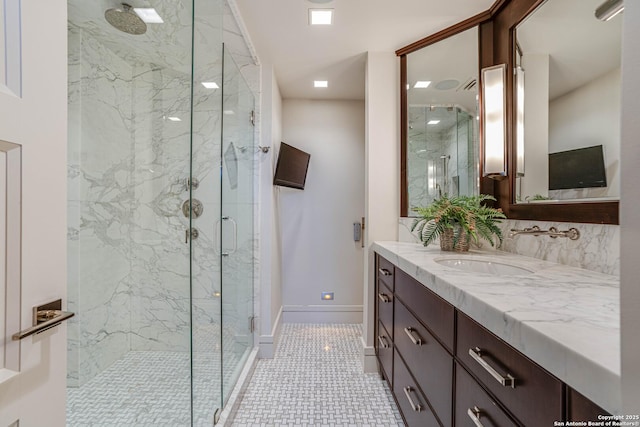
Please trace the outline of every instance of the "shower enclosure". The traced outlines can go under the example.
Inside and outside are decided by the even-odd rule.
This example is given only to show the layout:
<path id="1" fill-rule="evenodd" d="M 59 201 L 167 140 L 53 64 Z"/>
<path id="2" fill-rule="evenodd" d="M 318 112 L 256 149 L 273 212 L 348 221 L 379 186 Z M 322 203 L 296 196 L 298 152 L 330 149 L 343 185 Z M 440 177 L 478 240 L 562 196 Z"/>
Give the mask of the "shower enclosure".
<path id="1" fill-rule="evenodd" d="M 476 152 L 477 128 L 477 121 L 473 115 L 460 106 L 454 105 L 433 105 L 421 106 L 411 105 L 408 110 L 409 119 L 407 155 L 407 168 L 409 209 L 418 206 L 427 206 L 444 193 L 452 196 L 477 194 L 477 171 L 478 153 Z"/>
<path id="2" fill-rule="evenodd" d="M 78 314 L 69 325 L 68 368 L 68 426 L 211 425 L 226 403 L 253 346 L 254 211 L 255 149 L 253 120 L 254 96 L 223 43 L 223 21 L 230 18 L 222 0 L 159 0 L 151 2 L 161 21 L 148 22 L 144 32 L 135 17 L 118 13 L 149 14 L 105 1 L 69 0 L 68 287 L 69 309 Z M 127 25 L 134 25 L 137 34 L 127 30 Z"/>

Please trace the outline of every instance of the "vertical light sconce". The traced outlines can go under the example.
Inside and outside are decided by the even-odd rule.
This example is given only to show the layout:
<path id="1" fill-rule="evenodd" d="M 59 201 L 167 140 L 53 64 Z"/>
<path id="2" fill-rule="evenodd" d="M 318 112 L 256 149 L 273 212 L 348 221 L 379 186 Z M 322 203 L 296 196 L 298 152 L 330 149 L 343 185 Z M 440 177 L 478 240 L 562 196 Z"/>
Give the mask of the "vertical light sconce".
<path id="1" fill-rule="evenodd" d="M 482 69 L 482 100 L 483 136 L 482 140 L 483 148 L 483 176 L 495 179 L 502 179 L 507 176 L 506 147 L 506 100 L 505 96 L 506 64 L 502 64 Z"/>
<path id="2" fill-rule="evenodd" d="M 596 18 L 603 21 L 609 21 L 620 13 L 624 11 L 624 0 L 607 0 L 596 9 L 595 14 Z"/>
<path id="3" fill-rule="evenodd" d="M 524 143 L 525 139 L 524 130 L 524 110 L 525 82 L 524 84 L 525 76 L 523 67 L 517 66 L 515 75 L 516 79 L 516 177 L 524 177 L 525 165 L 525 148 Z"/>

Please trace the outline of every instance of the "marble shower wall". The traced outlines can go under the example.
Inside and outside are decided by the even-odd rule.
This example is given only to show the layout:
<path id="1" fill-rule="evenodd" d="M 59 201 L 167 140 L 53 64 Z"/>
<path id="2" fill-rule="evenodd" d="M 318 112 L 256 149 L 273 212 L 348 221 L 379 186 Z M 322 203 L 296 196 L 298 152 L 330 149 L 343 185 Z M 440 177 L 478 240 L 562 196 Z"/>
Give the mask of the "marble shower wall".
<path id="1" fill-rule="evenodd" d="M 68 168 L 69 307 L 78 314 L 70 323 L 69 356 L 69 385 L 81 385 L 122 356 L 130 347 L 130 319 L 131 305 L 130 292 L 131 248 L 128 237 L 131 231 L 132 202 L 133 116 L 131 107 L 133 72 L 132 68 L 86 32 L 73 28 L 69 33 L 69 129 Z"/>
<path id="2" fill-rule="evenodd" d="M 184 243 L 184 233 L 189 224 L 179 208 L 190 197 L 185 185 L 189 172 L 191 75 L 150 64 L 129 64 L 103 45 L 91 31 L 73 29 L 70 33 L 69 178 L 69 303 L 78 314 L 70 328 L 69 359 L 69 384 L 80 386 L 131 350 L 160 350 L 189 351 L 190 322 L 189 245 Z M 171 121 L 168 117 L 177 117 L 181 121 Z"/>
<path id="3" fill-rule="evenodd" d="M 619 276 L 620 268 L 620 227 L 615 225 L 589 224 L 520 220 L 504 220 L 500 226 L 503 232 L 504 240 L 500 250 L 580 268 L 612 275 Z M 516 236 L 512 238 L 508 237 L 509 230 L 527 228 L 537 224 L 542 230 L 553 226 L 560 230 L 564 230 L 574 227 L 580 231 L 581 235 L 579 239 L 574 241 L 560 238 L 554 239 L 544 236 Z M 419 239 L 409 231 L 413 222 L 414 218 L 399 218 L 399 241 L 419 243 Z M 484 244 L 482 248 L 492 250 L 488 244 Z"/>

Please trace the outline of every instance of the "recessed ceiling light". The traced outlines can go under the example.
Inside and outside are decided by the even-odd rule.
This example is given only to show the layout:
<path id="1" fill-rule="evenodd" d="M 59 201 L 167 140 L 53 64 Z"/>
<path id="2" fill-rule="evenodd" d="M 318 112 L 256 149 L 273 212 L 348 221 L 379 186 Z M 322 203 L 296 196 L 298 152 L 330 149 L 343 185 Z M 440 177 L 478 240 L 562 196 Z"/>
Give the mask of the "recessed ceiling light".
<path id="1" fill-rule="evenodd" d="M 333 18 L 333 9 L 309 9 L 309 21 L 310 25 L 331 25 Z"/>
<path id="2" fill-rule="evenodd" d="M 160 16 L 154 8 L 134 8 L 134 12 L 146 23 L 164 23 L 163 19 Z"/>
<path id="3" fill-rule="evenodd" d="M 178 122 L 182 120 L 179 117 L 171 116 L 166 118 L 171 121 Z"/>
<path id="4" fill-rule="evenodd" d="M 428 88 L 431 83 L 431 81 L 417 81 L 414 86 L 414 88 Z"/>
<path id="5" fill-rule="evenodd" d="M 440 123 L 440 120 L 431 120 L 426 124 L 430 125 L 434 125 Z"/>
<path id="6" fill-rule="evenodd" d="M 202 84 L 205 88 L 210 89 L 218 89 L 219 87 L 217 83 L 213 82 L 202 82 Z"/>
<path id="7" fill-rule="evenodd" d="M 316 80 L 315 82 L 314 80 L 314 87 L 317 88 L 327 88 L 328 86 L 328 81 L 320 81 Z"/>
<path id="8" fill-rule="evenodd" d="M 235 114 L 233 110 L 225 110 L 222 112 L 226 115 L 231 115 Z"/>

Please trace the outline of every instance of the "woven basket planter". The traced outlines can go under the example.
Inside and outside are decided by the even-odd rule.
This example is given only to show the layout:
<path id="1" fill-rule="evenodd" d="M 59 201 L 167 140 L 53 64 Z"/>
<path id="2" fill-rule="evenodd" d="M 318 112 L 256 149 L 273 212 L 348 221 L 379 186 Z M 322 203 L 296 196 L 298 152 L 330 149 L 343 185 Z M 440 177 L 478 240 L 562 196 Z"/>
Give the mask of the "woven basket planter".
<path id="1" fill-rule="evenodd" d="M 454 239 L 454 229 L 448 228 L 440 235 L 440 244 L 441 250 L 446 251 L 466 252 L 469 251 L 470 243 L 470 236 L 463 230 L 459 230 L 459 235 L 457 241 L 454 246 L 455 237 Z"/>

